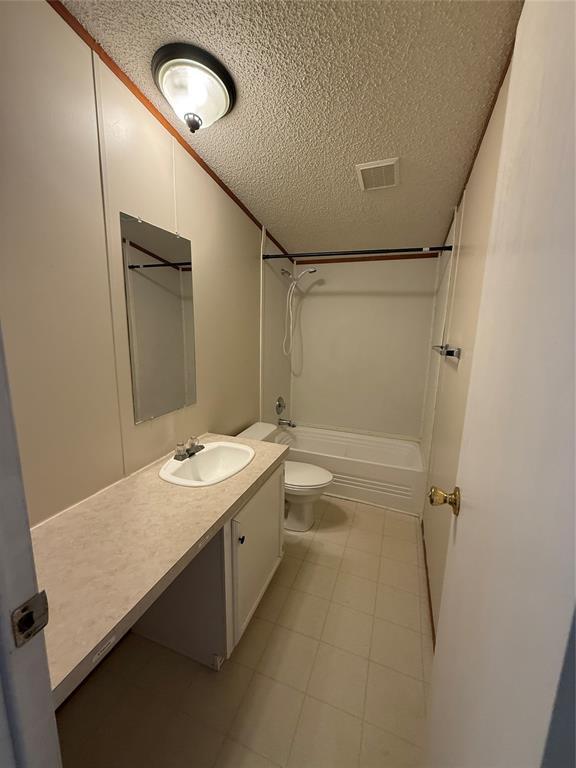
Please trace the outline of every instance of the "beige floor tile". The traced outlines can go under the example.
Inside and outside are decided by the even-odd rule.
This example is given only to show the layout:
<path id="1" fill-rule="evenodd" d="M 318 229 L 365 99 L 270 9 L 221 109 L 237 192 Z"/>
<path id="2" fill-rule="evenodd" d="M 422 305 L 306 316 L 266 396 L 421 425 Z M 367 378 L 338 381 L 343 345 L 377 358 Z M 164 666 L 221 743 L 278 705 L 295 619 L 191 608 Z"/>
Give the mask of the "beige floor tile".
<path id="1" fill-rule="evenodd" d="M 255 611 L 254 615 L 258 618 L 273 622 L 277 620 L 288 597 L 290 589 L 281 585 L 270 584 Z"/>
<path id="2" fill-rule="evenodd" d="M 321 643 L 314 664 L 307 691 L 309 695 L 358 717 L 362 717 L 363 713 L 368 667 L 368 661 L 360 657 L 338 648 Z"/>
<path id="3" fill-rule="evenodd" d="M 304 562 L 302 565 L 294 582 L 294 589 L 328 599 L 330 598 L 333 590 L 337 575 L 337 571 L 334 569 L 308 562 Z"/>
<path id="4" fill-rule="evenodd" d="M 289 768 L 357 768 L 361 741 L 361 721 L 345 713 L 326 704 L 306 697 L 289 759 Z"/>
<path id="5" fill-rule="evenodd" d="M 386 510 L 369 504 L 358 503 L 353 523 L 353 527 L 362 530 L 382 535 L 384 528 L 386 516 Z"/>
<path id="6" fill-rule="evenodd" d="M 347 548 L 352 548 L 360 551 L 378 556 L 380 554 L 382 542 L 382 537 L 378 534 L 356 528 L 352 528 L 348 537 L 346 544 Z"/>
<path id="7" fill-rule="evenodd" d="M 159 699 L 164 698 L 176 703 L 184 693 L 185 694 L 200 664 L 161 645 L 155 644 L 155 648 L 147 662 L 142 668 L 134 683 L 136 687 L 147 691 L 150 696 Z"/>
<path id="8" fill-rule="evenodd" d="M 278 620 L 280 625 L 319 640 L 321 635 L 330 603 L 326 600 L 317 596 L 291 590 L 290 594 L 284 605 Z"/>
<path id="9" fill-rule="evenodd" d="M 424 755 L 419 748 L 412 744 L 372 725 L 364 722 L 361 754 L 359 768 L 419 768 Z"/>
<path id="10" fill-rule="evenodd" d="M 344 547 L 326 542 L 317 539 L 313 539 L 308 549 L 305 560 L 322 566 L 339 569 L 344 551 Z"/>
<path id="11" fill-rule="evenodd" d="M 420 594 L 420 583 L 419 570 L 416 566 L 385 558 L 381 558 L 379 581 L 386 585 L 418 595 Z"/>
<path id="12" fill-rule="evenodd" d="M 292 586 L 296 578 L 302 564 L 302 560 L 285 554 L 272 580 L 272 584 L 288 587 Z"/>
<path id="13" fill-rule="evenodd" d="M 300 690 L 305 691 L 308 683 L 318 647 L 318 641 L 280 626 L 276 626 L 270 637 L 269 641 L 258 666 L 258 672 Z"/>
<path id="14" fill-rule="evenodd" d="M 117 706 L 121 706 L 123 701 L 128 699 L 136 687 L 129 683 L 121 676 L 114 677 L 102 672 L 103 668 L 99 667 L 89 676 L 57 710 L 57 718 L 59 727 L 72 742 L 76 736 L 82 740 L 86 739 L 91 728 L 105 718 L 109 710 L 111 700 L 116 702 Z M 138 688 L 138 692 L 141 696 L 143 692 Z"/>
<path id="15" fill-rule="evenodd" d="M 256 674 L 253 679 L 230 731 L 230 736 L 249 748 L 281 766 L 286 766 L 292 741 L 298 721 L 303 701 L 303 694 L 292 688 L 263 676 Z"/>
<path id="16" fill-rule="evenodd" d="M 374 663 L 370 663 L 368 678 L 365 717 L 366 721 L 422 747 L 424 735 L 426 707 L 423 682 Z"/>
<path id="17" fill-rule="evenodd" d="M 138 697 L 142 698 L 143 692 L 131 685 L 119 674 L 114 680 L 108 675 L 102 675 L 99 668 L 75 691 L 57 711 L 56 716 L 61 747 L 65 768 L 95 768 L 99 762 L 104 765 L 104 760 L 109 754 L 106 722 L 111 712 L 128 710 L 130 700 L 136 690 Z"/>
<path id="18" fill-rule="evenodd" d="M 349 527 L 352 523 L 355 516 L 356 502 L 335 497 L 324 496 L 316 504 L 316 508 L 320 508 L 322 512 L 321 519 L 325 525 L 329 525 L 333 527 Z"/>
<path id="19" fill-rule="evenodd" d="M 418 528 L 418 519 L 412 516 L 388 510 L 386 516 L 386 520 L 384 528 L 384 535 L 414 542 L 416 542 L 416 535 Z"/>
<path id="20" fill-rule="evenodd" d="M 377 594 L 375 615 L 379 618 L 392 622 L 416 631 L 420 631 L 420 621 L 421 601 L 419 597 L 408 592 L 396 589 L 385 584 L 379 584 Z"/>
<path id="21" fill-rule="evenodd" d="M 159 645 L 130 630 L 106 657 L 98 668 L 98 674 L 114 678 L 120 676 L 130 681 L 137 679 L 141 671 Z"/>
<path id="22" fill-rule="evenodd" d="M 417 551 L 418 563 L 419 567 L 424 567 L 426 558 L 425 553 L 424 545 L 422 537 L 421 532 L 417 532 Z"/>
<path id="23" fill-rule="evenodd" d="M 331 603 L 326 620 L 321 638 L 324 642 L 363 657 L 368 657 L 370 648 L 373 620 L 372 616 L 365 614 L 335 603 Z"/>
<path id="24" fill-rule="evenodd" d="M 427 683 L 424 684 L 425 698 L 426 706 L 426 710 L 429 715 L 430 712 L 431 689 L 431 684 Z"/>
<path id="25" fill-rule="evenodd" d="M 374 622 L 370 656 L 373 661 L 419 679 L 423 679 L 423 670 L 421 636 L 419 632 L 415 632 L 402 626 L 376 618 Z"/>
<path id="26" fill-rule="evenodd" d="M 227 738 L 220 752 L 214 768 L 276 768 L 275 764 L 270 761 L 266 758 L 245 747 L 238 742 Z"/>
<path id="27" fill-rule="evenodd" d="M 255 669 L 263 653 L 273 628 L 274 624 L 254 616 L 245 630 L 241 640 L 234 650 L 230 661 Z"/>
<path id="28" fill-rule="evenodd" d="M 421 631 L 425 634 L 432 636 L 432 628 L 429 603 L 427 595 L 425 596 L 420 596 L 420 619 Z"/>
<path id="29" fill-rule="evenodd" d="M 324 542 L 343 547 L 346 546 L 347 541 L 351 528 L 344 524 L 334 524 L 324 518 L 320 522 L 314 534 L 315 539 Z"/>
<path id="30" fill-rule="evenodd" d="M 389 559 L 396 560 L 418 566 L 417 544 L 415 542 L 384 535 L 382 542 L 382 556 Z"/>
<path id="31" fill-rule="evenodd" d="M 170 697 L 166 695 L 156 696 L 144 689 L 133 686 L 127 698 L 119 701 L 112 696 L 109 700 L 109 711 L 103 723 L 103 727 L 88 737 L 86 759 L 76 765 L 65 762 L 66 768 L 121 768 L 134 765 L 145 765 L 151 768 L 161 768 L 165 763 L 174 766 L 174 755 L 167 752 L 168 735 L 173 733 L 172 727 L 174 722 L 184 723 L 182 731 L 178 736 L 179 745 L 185 754 L 190 746 L 186 743 L 188 718 L 176 709 Z M 207 768 L 207 761 L 213 749 L 217 751 L 224 737 L 222 732 L 214 731 L 206 725 L 206 740 L 199 746 L 196 764 L 201 768 Z"/>
<path id="32" fill-rule="evenodd" d="M 428 585 L 426 571 L 424 568 L 418 568 L 419 586 L 420 593 L 423 597 L 428 594 Z"/>
<path id="33" fill-rule="evenodd" d="M 427 635 L 423 634 L 421 638 L 423 662 L 423 679 L 428 683 L 430 683 L 432 678 L 432 669 L 434 657 L 434 650 L 431 635 Z"/>
<path id="34" fill-rule="evenodd" d="M 253 675 L 253 670 L 228 660 L 218 672 L 202 665 L 198 665 L 191 683 L 181 700 L 179 705 L 182 710 L 199 721 L 219 730 L 226 732 L 230 726 Z"/>
<path id="35" fill-rule="evenodd" d="M 283 542 L 284 550 L 285 555 L 302 560 L 305 556 L 311 541 L 315 533 L 316 528 L 314 526 L 311 531 L 300 533 L 292 532 L 285 530 Z"/>
<path id="36" fill-rule="evenodd" d="M 332 597 L 333 602 L 370 614 L 374 613 L 377 586 L 374 582 L 341 572 L 338 576 Z"/>
<path id="37" fill-rule="evenodd" d="M 187 768 L 192 765 L 201 768 L 212 768 L 225 738 L 225 734 L 200 722 L 195 718 L 178 711 L 169 721 L 167 726 L 163 731 L 154 749 L 148 754 L 145 762 L 131 762 L 126 765 L 144 765 L 156 768 Z"/>
<path id="38" fill-rule="evenodd" d="M 345 547 L 341 563 L 341 572 L 346 573 L 374 581 L 378 581 L 380 561 L 379 556 L 348 547 Z"/>

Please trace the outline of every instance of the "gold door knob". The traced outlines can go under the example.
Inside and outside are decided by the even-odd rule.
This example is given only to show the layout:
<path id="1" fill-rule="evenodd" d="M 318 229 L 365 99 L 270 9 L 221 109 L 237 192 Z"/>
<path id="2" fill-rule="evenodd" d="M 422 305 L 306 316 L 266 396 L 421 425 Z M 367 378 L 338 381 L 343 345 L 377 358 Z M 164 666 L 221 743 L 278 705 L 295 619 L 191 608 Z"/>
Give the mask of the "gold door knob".
<path id="1" fill-rule="evenodd" d="M 428 498 L 430 505 L 435 506 L 446 504 L 451 505 L 454 516 L 458 516 L 460 509 L 461 496 L 459 487 L 455 487 L 452 493 L 447 493 L 441 489 L 435 486 L 431 486 L 428 496 Z"/>

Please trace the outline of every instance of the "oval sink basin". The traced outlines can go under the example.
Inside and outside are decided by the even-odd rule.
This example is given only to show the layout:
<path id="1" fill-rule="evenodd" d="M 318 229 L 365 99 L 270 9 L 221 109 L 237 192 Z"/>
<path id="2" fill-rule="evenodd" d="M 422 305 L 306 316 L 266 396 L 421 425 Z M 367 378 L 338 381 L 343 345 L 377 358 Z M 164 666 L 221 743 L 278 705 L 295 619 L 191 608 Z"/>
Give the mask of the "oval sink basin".
<path id="1" fill-rule="evenodd" d="M 223 442 L 206 443 L 205 448 L 190 458 L 180 461 L 173 458 L 167 461 L 162 467 L 159 474 L 163 480 L 178 485 L 194 487 L 206 486 L 218 483 L 234 475 L 246 467 L 254 457 L 254 450 L 250 447 L 239 443 Z"/>

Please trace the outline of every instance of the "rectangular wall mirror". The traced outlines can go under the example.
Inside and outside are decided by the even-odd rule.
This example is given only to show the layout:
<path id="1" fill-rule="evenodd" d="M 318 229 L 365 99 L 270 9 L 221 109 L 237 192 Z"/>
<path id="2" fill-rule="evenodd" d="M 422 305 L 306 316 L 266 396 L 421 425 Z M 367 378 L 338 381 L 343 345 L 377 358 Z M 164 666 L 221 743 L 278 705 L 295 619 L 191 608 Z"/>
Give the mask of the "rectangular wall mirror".
<path id="1" fill-rule="evenodd" d="M 125 284 L 135 424 L 151 419 L 192 404 L 196 402 L 195 356 L 191 244 L 188 240 L 121 212 L 120 216 Z"/>

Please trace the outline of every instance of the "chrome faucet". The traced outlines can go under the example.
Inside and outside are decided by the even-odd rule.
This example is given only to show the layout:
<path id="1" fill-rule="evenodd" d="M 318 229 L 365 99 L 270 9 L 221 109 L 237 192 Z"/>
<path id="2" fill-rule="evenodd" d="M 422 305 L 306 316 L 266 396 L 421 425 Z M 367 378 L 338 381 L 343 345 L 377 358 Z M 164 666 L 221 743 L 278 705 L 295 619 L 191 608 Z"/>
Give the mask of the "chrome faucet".
<path id="1" fill-rule="evenodd" d="M 285 426 L 289 427 L 294 428 L 296 427 L 296 423 L 294 421 L 287 419 L 279 418 L 278 421 L 278 425 L 281 426 Z"/>
<path id="2" fill-rule="evenodd" d="M 176 452 L 174 456 L 174 460 L 182 461 L 192 457 L 197 453 L 205 448 L 205 446 L 200 444 L 197 437 L 190 437 L 186 443 L 177 443 Z"/>

